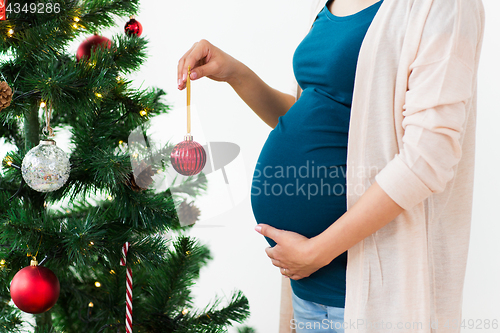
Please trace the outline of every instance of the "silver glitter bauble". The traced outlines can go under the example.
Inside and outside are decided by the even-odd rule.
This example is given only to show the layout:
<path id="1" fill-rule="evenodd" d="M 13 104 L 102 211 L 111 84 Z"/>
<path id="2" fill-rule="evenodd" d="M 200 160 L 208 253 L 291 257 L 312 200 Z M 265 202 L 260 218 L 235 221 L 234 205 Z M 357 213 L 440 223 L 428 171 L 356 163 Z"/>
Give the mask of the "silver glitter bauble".
<path id="1" fill-rule="evenodd" d="M 42 140 L 39 145 L 31 149 L 24 158 L 22 164 L 22 175 L 26 183 L 33 189 L 39 192 L 49 192 L 57 190 L 63 186 L 69 178 L 70 168 L 70 163 L 67 154 L 61 149 L 57 147 L 55 141 L 51 140 Z"/>

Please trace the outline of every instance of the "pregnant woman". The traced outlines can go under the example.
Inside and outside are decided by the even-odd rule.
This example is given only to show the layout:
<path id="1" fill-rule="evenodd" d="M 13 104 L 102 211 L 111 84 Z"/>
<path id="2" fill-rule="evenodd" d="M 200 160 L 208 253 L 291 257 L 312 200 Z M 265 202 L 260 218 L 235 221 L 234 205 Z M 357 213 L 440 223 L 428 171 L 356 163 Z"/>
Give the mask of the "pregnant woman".
<path id="1" fill-rule="evenodd" d="M 256 114 L 272 128 L 257 163 L 252 183 L 252 209 L 259 225 L 255 229 L 266 237 L 271 247 L 265 250 L 272 261 L 291 281 L 294 316 L 290 326 L 300 332 L 380 332 L 398 328 L 418 332 L 459 332 L 460 313 L 469 235 L 473 176 L 477 70 L 484 27 L 484 11 L 480 0 L 331 0 L 322 4 L 309 33 L 297 48 L 293 60 L 294 73 L 300 88 L 300 98 L 282 93 L 270 87 L 246 66 L 205 40 L 196 43 L 178 62 L 178 89 L 184 89 L 189 65 L 193 68 L 190 78 L 194 80 L 206 76 L 214 80 L 228 82 Z"/>
<path id="2" fill-rule="evenodd" d="M 380 0 L 354 14 L 345 16 L 334 15 L 329 9 L 331 2 L 327 3 L 319 13 L 309 33 L 296 49 L 293 59 L 294 74 L 302 92 L 300 97 L 287 113 L 278 119 L 278 123 L 269 135 L 258 160 L 252 183 L 252 207 L 257 222 L 270 225 L 278 229 L 293 231 L 309 238 L 319 235 L 346 212 L 346 169 L 348 136 L 350 112 L 358 54 L 365 34 L 382 1 Z M 327 319 L 326 328 L 331 329 L 331 321 L 338 322 L 338 332 L 342 332 L 344 316 L 347 251 L 343 253 L 308 277 L 291 281 L 294 309 L 294 318 L 297 327 L 314 327 L 313 322 L 321 323 L 322 319 Z M 272 240 L 267 239 L 272 247 L 277 244 Z M 323 326 L 316 323 L 316 328 Z"/>

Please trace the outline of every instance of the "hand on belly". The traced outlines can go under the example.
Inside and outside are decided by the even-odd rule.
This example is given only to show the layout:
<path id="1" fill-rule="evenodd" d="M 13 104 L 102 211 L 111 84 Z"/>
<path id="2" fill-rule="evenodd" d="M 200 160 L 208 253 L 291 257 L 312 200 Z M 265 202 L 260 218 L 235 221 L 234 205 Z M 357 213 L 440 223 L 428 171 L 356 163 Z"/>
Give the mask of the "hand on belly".
<path id="1" fill-rule="evenodd" d="M 277 229 L 265 224 L 258 224 L 255 229 L 260 233 L 276 242 L 276 246 L 266 248 L 266 253 L 271 260 L 274 266 L 279 267 L 282 274 L 294 280 L 298 280 L 309 276 L 325 265 L 320 262 L 320 258 L 316 256 L 311 239 L 294 232 Z"/>

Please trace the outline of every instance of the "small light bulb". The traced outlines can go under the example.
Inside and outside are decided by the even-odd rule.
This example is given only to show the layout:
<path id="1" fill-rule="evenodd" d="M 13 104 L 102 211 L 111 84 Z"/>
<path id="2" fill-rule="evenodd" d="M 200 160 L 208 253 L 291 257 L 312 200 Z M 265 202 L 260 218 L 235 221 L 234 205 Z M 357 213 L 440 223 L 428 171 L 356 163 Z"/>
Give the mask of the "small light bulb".
<path id="1" fill-rule="evenodd" d="M 40 104 L 40 107 L 43 108 L 47 105 L 46 104 L 43 100 Z"/>
<path id="2" fill-rule="evenodd" d="M 73 26 L 73 28 L 77 29 L 78 28 L 78 24 L 75 23 L 71 26 Z"/>
<path id="3" fill-rule="evenodd" d="M 121 140 L 119 141 L 119 145 L 121 145 L 125 142 L 122 140 Z"/>
<path id="4" fill-rule="evenodd" d="M 188 309 L 183 309 L 182 313 L 183 315 L 187 315 L 189 311 Z"/>
<path id="5" fill-rule="evenodd" d="M 110 195 L 106 198 L 110 201 L 114 200 L 112 199 L 114 198 Z"/>
<path id="6" fill-rule="evenodd" d="M 110 270 L 110 274 L 115 274 L 115 271 L 114 270 Z"/>
<path id="7" fill-rule="evenodd" d="M 101 283 L 97 281 L 95 283 L 95 287 L 100 288 L 101 287 Z"/>
<path id="8" fill-rule="evenodd" d="M 94 242 L 92 241 L 90 241 L 89 245 L 92 246 L 94 245 Z"/>
<path id="9" fill-rule="evenodd" d="M 100 93 L 95 93 L 95 96 L 99 98 L 102 98 L 102 94 Z"/>
<path id="10" fill-rule="evenodd" d="M 11 166 L 13 161 L 12 157 L 10 156 L 6 156 L 4 160 L 8 166 Z"/>
<path id="11" fill-rule="evenodd" d="M 140 113 L 141 116 L 146 116 L 147 115 L 147 111 L 145 110 L 141 110 Z"/>
<path id="12" fill-rule="evenodd" d="M 88 307 L 93 308 L 91 307 L 95 307 L 94 306 L 93 302 L 89 302 L 88 305 Z"/>
<path id="13" fill-rule="evenodd" d="M 0 261 L 0 266 L 4 266 L 6 263 L 7 262 L 3 259 L 1 260 Z"/>
<path id="14" fill-rule="evenodd" d="M 74 17 L 74 21 L 77 22 L 81 21 L 80 20 L 80 18 L 78 17 Z"/>
<path id="15" fill-rule="evenodd" d="M 117 81 L 120 81 L 121 79 L 120 75 L 119 77 L 118 75 L 116 78 Z"/>
<path id="16" fill-rule="evenodd" d="M 14 33 L 14 30 L 13 29 L 9 29 L 8 32 L 8 33 L 11 37 Z"/>

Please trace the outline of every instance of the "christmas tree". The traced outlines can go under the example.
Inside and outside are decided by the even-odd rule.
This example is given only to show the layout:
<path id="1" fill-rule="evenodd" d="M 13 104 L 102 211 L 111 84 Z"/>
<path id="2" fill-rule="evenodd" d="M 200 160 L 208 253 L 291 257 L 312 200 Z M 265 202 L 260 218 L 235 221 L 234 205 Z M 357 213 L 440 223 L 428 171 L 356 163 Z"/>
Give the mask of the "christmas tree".
<path id="1" fill-rule="evenodd" d="M 248 300 L 237 290 L 227 302 L 217 298 L 204 309 L 194 309 L 190 288 L 210 257 L 208 249 L 193 239 L 184 235 L 177 211 L 181 208 L 185 219 L 196 221 L 199 211 L 187 198 L 193 198 L 207 190 L 207 182 L 203 173 L 188 177 L 181 183 L 162 192 L 150 188 L 154 175 L 168 167 L 169 159 L 159 159 L 156 155 L 169 156 L 173 144 L 132 153 L 127 141 L 133 131 L 146 133 L 150 119 L 170 111 L 161 89 L 134 89 L 126 75 L 137 70 L 146 59 L 147 40 L 141 36 L 136 22 L 111 41 L 96 35 L 87 40 L 87 49 L 79 49 L 77 57 L 67 51 L 70 43 L 114 25 L 116 17 L 134 15 L 138 9 L 137 0 L 64 0 L 31 2 L 18 0 L 5 3 L 6 19 L 0 22 L 0 138 L 15 147 L 3 160 L 0 181 L 0 332 L 22 332 L 26 317 L 11 301 L 11 280 L 36 257 L 38 265 L 28 269 L 50 269 L 58 279 L 60 288 L 58 301 L 50 310 L 34 315 L 33 332 L 127 332 L 125 310 L 131 300 L 133 307 L 133 332 L 224 332 L 233 322 L 242 322 L 248 315 Z M 52 126 L 56 132 L 67 131 L 71 134 L 70 171 L 64 171 L 64 162 L 51 155 L 34 155 L 28 164 L 26 155 L 44 139 L 43 149 L 58 149 L 51 140 Z M 36 166 L 47 159 L 54 175 L 42 177 L 41 182 L 59 181 L 63 187 L 37 188 L 30 181 L 36 174 Z M 32 288 L 20 295 L 22 303 L 40 291 L 35 282 L 25 278 Z M 128 275 L 133 272 L 133 297 L 127 301 Z"/>

